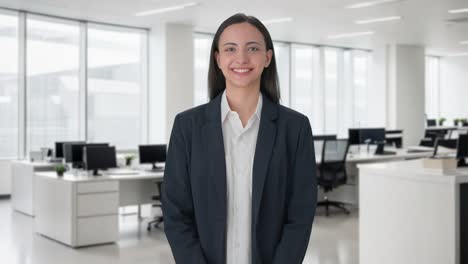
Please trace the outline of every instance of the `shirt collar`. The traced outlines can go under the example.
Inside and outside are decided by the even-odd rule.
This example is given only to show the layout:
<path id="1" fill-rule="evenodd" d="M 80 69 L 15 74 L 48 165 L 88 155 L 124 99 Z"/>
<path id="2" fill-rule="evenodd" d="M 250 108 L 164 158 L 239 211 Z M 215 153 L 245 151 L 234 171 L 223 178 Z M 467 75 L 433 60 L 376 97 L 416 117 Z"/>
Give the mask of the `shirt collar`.
<path id="1" fill-rule="evenodd" d="M 233 112 L 230 107 L 228 103 L 226 95 L 226 91 L 224 89 L 221 101 L 221 122 L 223 123 L 230 112 Z M 260 91 L 257 104 L 256 111 L 255 111 L 253 116 L 254 116 L 260 120 L 261 116 L 261 112 L 263 104 L 263 100 L 261 92 Z"/>

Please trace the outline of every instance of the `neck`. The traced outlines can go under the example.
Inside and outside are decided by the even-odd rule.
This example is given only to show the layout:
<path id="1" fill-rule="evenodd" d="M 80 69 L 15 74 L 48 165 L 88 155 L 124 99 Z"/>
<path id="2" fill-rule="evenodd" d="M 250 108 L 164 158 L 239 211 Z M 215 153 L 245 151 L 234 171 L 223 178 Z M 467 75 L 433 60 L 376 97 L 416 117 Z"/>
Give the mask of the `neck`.
<path id="1" fill-rule="evenodd" d="M 247 123 L 251 116 L 255 113 L 257 106 L 260 93 L 260 88 L 255 89 L 235 88 L 226 87 L 226 95 L 229 106 L 231 110 L 237 112 L 241 120 L 243 126 L 245 127 Z"/>

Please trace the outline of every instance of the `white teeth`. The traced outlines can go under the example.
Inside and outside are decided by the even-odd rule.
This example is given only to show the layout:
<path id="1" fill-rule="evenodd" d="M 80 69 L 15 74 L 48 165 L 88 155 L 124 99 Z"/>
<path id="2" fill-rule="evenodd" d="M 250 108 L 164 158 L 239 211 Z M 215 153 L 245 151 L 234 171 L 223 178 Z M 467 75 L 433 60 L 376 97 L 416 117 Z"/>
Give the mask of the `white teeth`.
<path id="1" fill-rule="evenodd" d="M 240 73 L 244 73 L 250 71 L 249 69 L 233 69 L 233 71 Z"/>

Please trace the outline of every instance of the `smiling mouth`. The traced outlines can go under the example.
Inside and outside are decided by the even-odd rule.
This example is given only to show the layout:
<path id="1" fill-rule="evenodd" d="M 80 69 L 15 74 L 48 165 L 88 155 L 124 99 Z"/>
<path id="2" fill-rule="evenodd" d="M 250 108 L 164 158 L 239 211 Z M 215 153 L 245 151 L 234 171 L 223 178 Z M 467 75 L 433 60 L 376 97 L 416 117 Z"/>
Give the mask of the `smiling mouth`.
<path id="1" fill-rule="evenodd" d="M 252 71 L 252 69 L 233 69 L 231 70 L 237 73 L 246 73 Z"/>

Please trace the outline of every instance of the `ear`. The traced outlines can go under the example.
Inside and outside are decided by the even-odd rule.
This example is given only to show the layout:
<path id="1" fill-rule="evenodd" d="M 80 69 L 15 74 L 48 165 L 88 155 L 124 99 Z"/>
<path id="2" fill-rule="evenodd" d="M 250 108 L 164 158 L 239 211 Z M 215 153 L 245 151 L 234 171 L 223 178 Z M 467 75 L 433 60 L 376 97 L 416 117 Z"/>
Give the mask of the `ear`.
<path id="1" fill-rule="evenodd" d="M 265 67 L 266 68 L 270 65 L 273 54 L 273 53 L 272 49 L 269 49 L 266 54 L 266 58 Z"/>
<path id="2" fill-rule="evenodd" d="M 216 50 L 214 54 L 215 58 L 215 59 L 217 63 L 218 68 L 220 68 L 219 64 L 220 66 L 220 63 L 219 52 L 217 51 Z"/>

